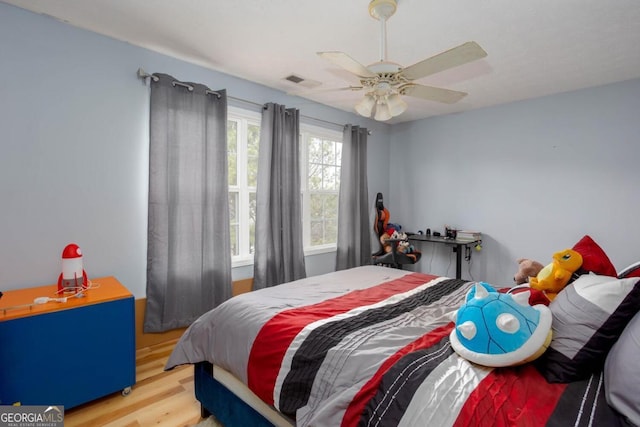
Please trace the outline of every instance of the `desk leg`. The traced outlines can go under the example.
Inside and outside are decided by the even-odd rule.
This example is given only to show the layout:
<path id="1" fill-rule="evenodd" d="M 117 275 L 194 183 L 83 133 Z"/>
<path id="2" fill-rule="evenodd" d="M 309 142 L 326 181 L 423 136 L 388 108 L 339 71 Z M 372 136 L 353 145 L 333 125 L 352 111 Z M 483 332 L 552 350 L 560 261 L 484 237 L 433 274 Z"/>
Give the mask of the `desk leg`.
<path id="1" fill-rule="evenodd" d="M 454 249 L 456 253 L 456 279 L 461 279 L 462 261 L 462 245 L 458 244 L 459 245 L 456 245 Z"/>

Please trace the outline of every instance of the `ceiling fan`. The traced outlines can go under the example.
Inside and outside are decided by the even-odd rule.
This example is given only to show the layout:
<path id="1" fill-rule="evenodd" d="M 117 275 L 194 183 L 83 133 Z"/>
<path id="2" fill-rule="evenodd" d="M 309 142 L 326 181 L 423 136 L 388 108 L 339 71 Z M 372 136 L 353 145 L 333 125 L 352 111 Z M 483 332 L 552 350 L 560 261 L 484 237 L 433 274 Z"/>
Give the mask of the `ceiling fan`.
<path id="1" fill-rule="evenodd" d="M 488 54 L 475 42 L 471 41 L 404 68 L 398 64 L 387 60 L 386 37 L 386 20 L 396 12 L 398 0 L 372 0 L 369 5 L 369 14 L 381 22 L 380 61 L 367 66 L 363 65 L 345 53 L 336 51 L 318 52 L 318 55 L 358 77 L 362 86 L 352 86 L 336 90 L 366 90 L 365 97 L 354 108 L 361 116 L 370 117 L 375 109 L 374 120 L 385 121 L 402 114 L 408 106 L 401 96 L 405 95 L 449 104 L 457 102 L 468 94 L 462 92 L 417 84 L 414 80 L 483 58 Z"/>

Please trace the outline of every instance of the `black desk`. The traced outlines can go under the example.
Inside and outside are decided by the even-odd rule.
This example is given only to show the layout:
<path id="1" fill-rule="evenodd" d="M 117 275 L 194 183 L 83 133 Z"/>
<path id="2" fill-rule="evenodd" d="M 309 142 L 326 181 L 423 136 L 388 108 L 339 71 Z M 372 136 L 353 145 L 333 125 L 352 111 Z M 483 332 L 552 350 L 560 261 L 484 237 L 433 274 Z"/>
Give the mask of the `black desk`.
<path id="1" fill-rule="evenodd" d="M 407 236 L 409 240 L 417 242 L 426 242 L 446 244 L 453 246 L 453 250 L 456 254 L 456 278 L 461 280 L 462 264 L 462 251 L 463 247 L 474 246 L 481 242 L 478 240 L 472 240 L 474 241 L 450 239 L 444 237 L 428 235 L 415 234 Z"/>

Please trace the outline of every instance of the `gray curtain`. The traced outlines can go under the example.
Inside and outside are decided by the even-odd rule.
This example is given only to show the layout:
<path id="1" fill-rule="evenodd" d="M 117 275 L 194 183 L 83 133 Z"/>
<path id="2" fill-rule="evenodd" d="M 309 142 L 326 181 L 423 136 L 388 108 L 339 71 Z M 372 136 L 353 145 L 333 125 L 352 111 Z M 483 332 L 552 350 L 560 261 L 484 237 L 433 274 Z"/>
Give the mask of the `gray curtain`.
<path id="1" fill-rule="evenodd" d="M 351 125 L 347 125 L 344 130 L 343 137 L 339 199 L 338 232 L 336 259 L 336 270 L 342 270 L 371 263 L 371 233 L 369 215 L 368 187 L 367 174 L 367 129 Z"/>
<path id="2" fill-rule="evenodd" d="M 259 146 L 258 179 L 256 191 L 256 219 L 253 288 L 258 289 L 272 286 L 306 277 L 304 254 L 303 247 L 301 185 L 299 158 L 300 133 L 299 128 L 299 111 L 295 109 L 288 109 L 281 105 L 270 103 L 265 106 L 262 115 Z"/>
<path id="3" fill-rule="evenodd" d="M 172 76 L 155 74 L 158 80 L 151 79 L 149 188 L 148 225 L 147 301 L 144 325 L 144 332 L 159 332 L 189 325 L 202 314 L 231 297 L 231 256 L 229 226 L 226 129 L 227 115 L 227 99 L 225 91 L 212 91 L 200 84 L 178 82 Z"/>

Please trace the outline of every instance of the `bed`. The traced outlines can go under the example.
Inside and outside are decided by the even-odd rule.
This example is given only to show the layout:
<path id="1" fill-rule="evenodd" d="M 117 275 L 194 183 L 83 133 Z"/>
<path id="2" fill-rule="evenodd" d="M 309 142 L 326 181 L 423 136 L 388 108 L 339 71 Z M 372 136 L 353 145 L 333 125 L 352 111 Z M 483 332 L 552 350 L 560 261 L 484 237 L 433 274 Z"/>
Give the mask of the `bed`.
<path id="1" fill-rule="evenodd" d="M 554 300 L 554 338 L 549 349 L 535 362 L 509 368 L 488 368 L 468 362 L 452 350 L 448 337 L 454 325 L 451 315 L 460 306 L 472 282 L 376 266 L 365 266 L 309 278 L 236 296 L 195 321 L 179 340 L 165 368 L 194 363 L 196 398 L 200 401 L 204 417 L 211 413 L 226 426 L 471 426 L 616 426 L 633 425 L 628 414 L 621 414 L 618 406 L 609 405 L 604 367 L 606 356 L 640 308 L 640 279 L 611 277 L 591 274 L 575 281 Z M 572 322 L 580 323 L 578 336 L 574 337 Z M 626 400 L 626 390 L 616 390 L 619 399 Z M 608 289 L 601 300 L 594 289 Z M 556 317 L 564 324 L 556 328 Z"/>

